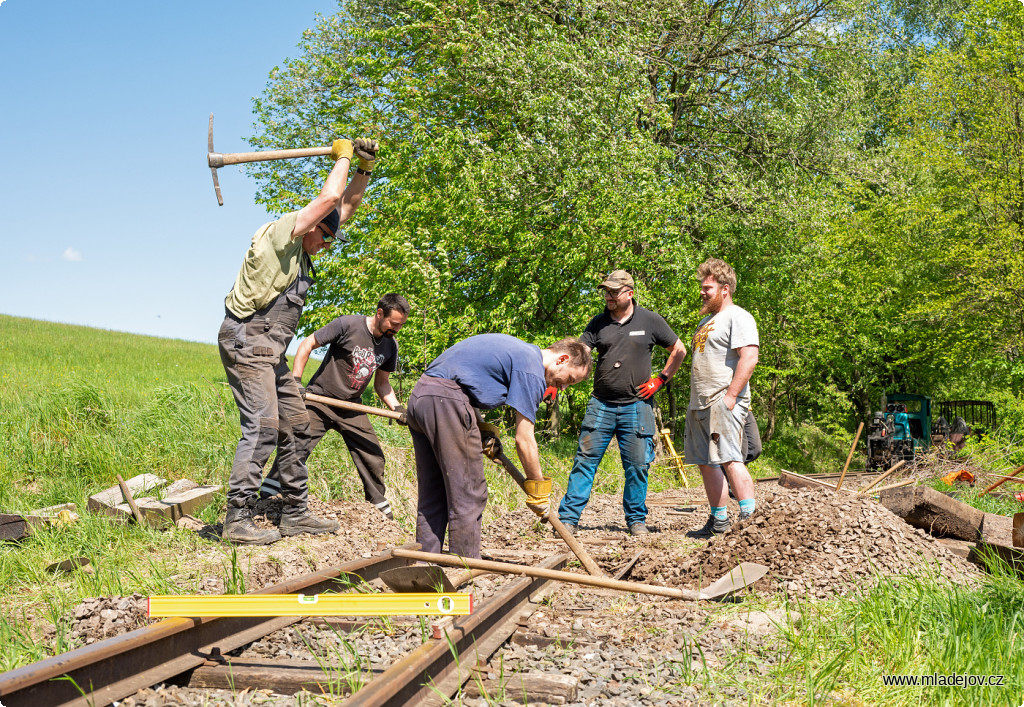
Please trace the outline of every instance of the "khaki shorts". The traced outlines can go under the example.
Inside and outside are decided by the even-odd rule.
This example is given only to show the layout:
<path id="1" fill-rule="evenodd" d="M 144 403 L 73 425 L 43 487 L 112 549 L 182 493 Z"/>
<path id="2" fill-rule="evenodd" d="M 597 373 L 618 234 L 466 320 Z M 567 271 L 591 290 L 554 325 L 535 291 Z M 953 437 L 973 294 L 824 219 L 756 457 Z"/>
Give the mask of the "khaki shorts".
<path id="1" fill-rule="evenodd" d="M 719 465 L 734 461 L 744 462 L 744 456 L 742 450 L 743 430 L 749 407 L 749 399 L 739 400 L 731 411 L 725 406 L 724 398 L 704 409 L 691 409 L 687 411 L 684 439 L 684 456 L 686 464 Z"/>

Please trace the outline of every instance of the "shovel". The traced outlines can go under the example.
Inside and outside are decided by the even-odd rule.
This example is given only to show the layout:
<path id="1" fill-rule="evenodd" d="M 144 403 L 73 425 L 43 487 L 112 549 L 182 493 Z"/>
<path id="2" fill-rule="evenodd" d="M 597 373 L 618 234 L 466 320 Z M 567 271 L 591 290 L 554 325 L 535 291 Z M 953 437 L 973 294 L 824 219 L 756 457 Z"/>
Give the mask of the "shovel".
<path id="1" fill-rule="evenodd" d="M 392 552 L 393 556 L 456 567 L 483 570 L 498 573 L 524 575 L 622 591 L 660 596 L 689 601 L 714 599 L 726 596 L 754 583 L 768 572 L 768 567 L 745 561 L 711 584 L 699 590 L 692 590 L 639 583 L 508 563 L 491 561 L 395 548 Z"/>
<path id="2" fill-rule="evenodd" d="M 461 586 L 478 576 L 491 573 L 484 570 L 469 570 L 456 577 L 454 581 L 450 580 L 442 569 L 436 565 L 417 565 L 394 568 L 381 573 L 379 577 L 392 591 L 400 593 L 453 593 Z"/>
<path id="3" fill-rule="evenodd" d="M 556 515 L 549 511 L 547 520 L 581 562 L 589 574 L 599 577 L 604 577 L 603 572 L 582 546 L 572 535 Z M 305 400 L 343 409 L 375 415 L 398 420 L 403 414 L 388 410 L 340 400 L 311 393 L 306 393 Z M 522 473 L 502 452 L 492 459 L 497 464 L 501 465 L 525 492 L 525 477 Z M 428 582 L 429 578 L 425 578 L 421 581 Z"/>

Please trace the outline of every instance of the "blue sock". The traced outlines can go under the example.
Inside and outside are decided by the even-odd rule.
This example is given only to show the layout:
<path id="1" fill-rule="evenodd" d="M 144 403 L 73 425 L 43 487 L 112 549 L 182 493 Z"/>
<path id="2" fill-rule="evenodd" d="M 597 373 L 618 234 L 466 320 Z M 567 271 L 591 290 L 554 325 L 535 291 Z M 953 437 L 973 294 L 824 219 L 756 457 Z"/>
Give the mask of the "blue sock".
<path id="1" fill-rule="evenodd" d="M 740 499 L 739 504 L 740 512 L 745 513 L 752 513 L 755 509 L 756 503 L 754 498 L 741 500 Z"/>
<path id="2" fill-rule="evenodd" d="M 728 518 L 727 507 L 716 507 L 712 506 L 711 509 L 712 514 L 716 519 L 720 520 L 724 520 Z"/>

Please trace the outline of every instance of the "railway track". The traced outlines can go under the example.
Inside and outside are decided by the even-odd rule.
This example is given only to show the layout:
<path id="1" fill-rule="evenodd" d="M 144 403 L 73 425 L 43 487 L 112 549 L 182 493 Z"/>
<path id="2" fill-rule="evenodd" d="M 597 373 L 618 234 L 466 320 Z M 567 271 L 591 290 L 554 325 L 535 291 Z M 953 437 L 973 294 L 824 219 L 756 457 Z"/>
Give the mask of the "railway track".
<path id="1" fill-rule="evenodd" d="M 231 658 L 226 654 L 303 620 L 299 617 L 247 618 L 170 618 L 131 632 L 62 654 L 0 675 L 0 703 L 3 707 L 38 706 L 99 706 L 112 704 L 142 689 L 203 671 L 228 673 L 234 686 L 248 674 L 254 678 L 289 672 L 280 661 Z M 452 695 L 510 638 L 524 618 L 533 612 L 538 596 L 551 590 L 550 580 L 522 577 L 504 583 L 496 593 L 475 607 L 473 614 L 449 619 L 433 636 L 377 674 L 345 701 L 352 705 L 404 705 L 440 703 Z M 408 564 L 408 560 L 393 556 L 390 550 L 372 558 L 348 563 L 259 590 L 253 594 L 311 594 L 338 590 L 339 583 L 351 585 L 375 580 L 383 571 Z M 319 685 L 337 683 L 329 667 L 306 663 L 303 684 Z M 564 567 L 571 555 L 561 553 L 534 566 L 556 569 Z M 334 626 L 357 626 L 334 621 Z M 402 546 L 417 550 L 417 544 Z"/>

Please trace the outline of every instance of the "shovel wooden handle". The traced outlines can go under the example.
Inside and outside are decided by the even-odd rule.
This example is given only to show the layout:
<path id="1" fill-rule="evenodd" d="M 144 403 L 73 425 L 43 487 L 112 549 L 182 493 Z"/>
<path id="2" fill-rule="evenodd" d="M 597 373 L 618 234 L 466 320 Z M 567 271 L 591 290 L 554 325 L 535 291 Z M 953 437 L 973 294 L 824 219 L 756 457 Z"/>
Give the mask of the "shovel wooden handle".
<path id="1" fill-rule="evenodd" d="M 701 592 L 678 588 L 649 585 L 604 577 L 592 576 L 542 568 L 458 556 L 407 550 L 402 548 L 396 548 L 391 552 L 394 556 L 454 567 L 484 570 L 497 573 L 524 575 L 622 591 L 640 593 L 693 601 L 706 598 Z"/>
<path id="2" fill-rule="evenodd" d="M 596 577 L 606 577 L 600 568 L 587 552 L 560 520 L 556 513 L 552 513 L 551 507 L 554 503 L 549 503 L 549 508 L 547 520 L 581 562 L 588 573 Z M 501 465 L 525 493 L 525 477 L 522 473 L 503 453 L 499 453 L 494 459 L 495 463 Z"/>
<path id="3" fill-rule="evenodd" d="M 402 417 L 402 413 L 366 405 L 344 401 L 311 393 L 306 393 L 305 400 L 319 403 L 333 407 L 358 412 L 375 415 L 391 419 L 397 420 Z"/>
<path id="4" fill-rule="evenodd" d="M 846 474 L 852 459 L 855 453 L 856 447 L 864 427 L 864 423 L 862 421 L 858 427 L 854 440 L 838 481 L 835 487 L 837 492 L 841 489 Z"/>

